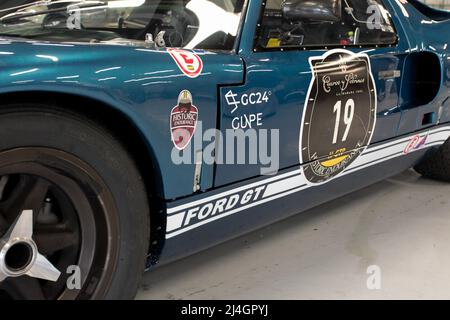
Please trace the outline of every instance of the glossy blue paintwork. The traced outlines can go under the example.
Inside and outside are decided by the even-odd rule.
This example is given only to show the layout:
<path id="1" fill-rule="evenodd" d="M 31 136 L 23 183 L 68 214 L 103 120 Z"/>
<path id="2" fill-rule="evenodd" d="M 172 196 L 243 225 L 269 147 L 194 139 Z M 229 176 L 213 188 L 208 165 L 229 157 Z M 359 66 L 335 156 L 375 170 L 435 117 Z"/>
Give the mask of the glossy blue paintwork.
<path id="1" fill-rule="evenodd" d="M 264 107 L 264 129 L 280 128 L 281 148 L 280 152 L 281 170 L 299 166 L 298 146 L 301 116 L 311 76 L 308 57 L 322 55 L 326 50 L 277 52 L 254 52 L 253 43 L 262 0 L 249 0 L 235 52 L 197 52 L 203 61 L 204 67 L 201 76 L 195 79 L 189 78 L 182 73 L 166 50 L 150 50 L 146 48 L 95 44 L 68 44 L 27 41 L 23 39 L 4 39 L 0 41 L 0 100 L 3 104 L 2 94 L 16 92 L 30 92 L 63 93 L 92 98 L 118 110 L 135 125 L 147 147 L 147 151 L 153 160 L 152 166 L 159 181 L 156 187 L 160 199 L 169 206 L 187 202 L 258 179 L 258 166 L 202 165 L 201 191 L 193 195 L 194 164 L 175 165 L 171 160 L 172 145 L 170 129 L 170 111 L 176 104 L 178 95 L 183 89 L 191 90 L 204 129 L 215 128 L 224 130 L 230 127 L 230 113 L 223 99 L 228 89 L 240 93 L 264 90 L 272 91 L 271 103 Z M 377 124 L 372 143 L 378 143 L 437 124 L 450 121 L 450 22 L 432 22 L 407 3 L 394 0 L 386 0 L 385 3 L 392 15 L 399 37 L 398 46 L 383 48 L 361 48 L 353 51 L 366 51 L 370 57 L 378 94 Z M 418 153 L 402 161 L 388 162 L 380 166 L 346 178 L 342 184 L 331 183 L 303 194 L 299 197 L 291 196 L 284 202 L 278 201 L 248 212 L 247 221 L 240 215 L 203 227 L 199 233 L 167 241 L 160 249 L 162 261 L 168 261 L 285 217 L 369 184 L 405 169 L 417 162 L 424 153 Z M 433 102 L 427 105 L 408 105 L 408 94 L 403 77 L 415 68 L 407 63 L 410 54 L 425 51 L 438 56 L 442 70 L 441 90 Z M 402 78 L 384 80 L 378 77 L 378 71 L 400 70 Z M 423 113 L 433 112 L 437 115 L 433 123 L 422 126 Z M 204 146 L 200 145 L 193 148 L 200 151 Z"/>
<path id="2" fill-rule="evenodd" d="M 266 129 L 289 128 L 289 130 L 280 129 L 280 169 L 288 168 L 299 164 L 298 141 L 303 110 L 311 77 L 311 70 L 308 60 L 311 57 L 324 55 L 325 50 L 314 50 L 312 51 L 267 52 L 250 53 L 245 59 L 247 67 L 246 82 L 243 86 L 221 88 L 222 96 L 222 130 L 232 128 L 230 109 L 226 104 L 224 96 L 231 89 L 236 93 L 249 93 L 257 91 L 271 91 L 270 103 L 262 107 L 258 106 L 247 112 L 263 112 L 263 125 L 259 129 Z M 373 139 L 373 144 L 396 136 L 401 114 L 399 103 L 399 95 L 401 83 L 401 78 L 390 80 L 381 80 L 376 77 L 376 82 L 378 94 L 378 109 L 377 124 Z M 397 48 L 384 48 L 372 49 L 368 52 L 371 58 L 372 69 L 377 75 L 380 70 L 393 70 L 402 69 L 408 46 L 403 37 Z M 224 165 L 217 168 L 215 187 L 236 181 L 257 176 L 260 169 L 258 165 L 246 166 L 245 170 L 239 170 L 229 165 Z"/>
<path id="3" fill-rule="evenodd" d="M 58 44 L 18 41 L 1 41 L 0 46 L 0 93 L 35 91 L 60 92 L 89 97 L 103 102 L 120 111 L 136 125 L 149 148 L 142 152 L 150 152 L 155 161 L 154 166 L 159 172 L 160 180 L 159 193 L 161 197 L 169 199 L 188 195 L 192 193 L 193 187 L 194 165 L 175 165 L 171 160 L 172 142 L 169 122 L 171 109 L 177 104 L 178 94 L 185 89 L 192 90 L 194 103 L 199 109 L 199 115 L 204 127 L 212 128 L 216 127 L 217 111 L 217 85 L 239 83 L 243 82 L 243 64 L 239 56 L 232 54 L 199 52 L 205 66 L 202 75 L 195 79 L 188 78 L 180 71 L 171 57 L 165 50 L 148 50 L 144 48 L 137 48 L 116 46 Z M 202 191 L 212 187 L 213 166 L 202 168 Z"/>
<path id="4" fill-rule="evenodd" d="M 427 52 L 434 54 L 439 58 L 442 70 L 442 85 L 439 94 L 431 104 L 412 108 L 404 104 L 408 97 L 409 92 L 405 92 L 405 96 L 399 101 L 402 108 L 402 119 L 397 134 L 400 135 L 416 130 L 420 127 L 421 118 L 423 114 L 429 112 L 442 113 L 442 117 L 439 119 L 441 123 L 450 120 L 448 117 L 448 104 L 444 102 L 449 98 L 449 74 L 448 70 L 449 66 L 450 42 L 450 27 L 448 21 L 437 22 L 426 17 L 409 4 L 402 4 L 397 1 L 391 1 L 392 6 L 400 20 L 402 26 L 406 32 L 410 46 L 410 53 Z M 414 72 L 415 66 L 411 66 L 410 71 Z"/>
<path id="5" fill-rule="evenodd" d="M 164 248 L 158 258 L 158 266 L 160 266 L 190 255 L 218 244 L 275 222 L 282 220 L 319 205 L 388 178 L 413 166 L 423 157 L 426 151 L 422 150 L 413 154 L 378 164 L 356 173 L 333 181 L 325 185 L 310 189 L 268 202 L 263 206 L 252 207 L 240 214 L 236 214 L 207 225 L 165 241 Z M 201 199 L 201 194 L 188 199 L 177 201 L 175 205 L 182 204 Z M 240 187 L 261 179 L 258 178 L 235 184 L 234 187 Z M 231 188 L 224 187 L 212 192 L 208 195 L 219 193 Z"/>
<path id="6" fill-rule="evenodd" d="M 236 93 L 247 93 L 264 90 L 272 90 L 271 103 L 263 108 L 255 107 L 252 112 L 264 112 L 264 122 L 263 129 L 286 128 L 291 130 L 280 130 L 280 168 L 285 169 L 299 164 L 298 147 L 298 138 L 303 110 L 311 77 L 311 71 L 308 60 L 311 57 L 323 55 L 327 50 L 254 52 L 253 46 L 258 18 L 258 3 L 252 1 L 249 8 L 241 46 L 239 53 L 246 62 L 246 82 L 243 86 L 221 88 L 222 96 L 221 106 L 222 117 L 221 130 L 230 129 L 232 118 L 224 97 L 231 88 Z M 403 77 L 408 76 L 408 72 L 406 62 L 411 52 L 424 51 L 436 53 L 444 62 L 445 43 L 450 42 L 450 37 L 448 33 L 449 23 L 424 23 L 420 13 L 408 4 L 402 4 L 396 1 L 386 1 L 386 6 L 390 9 L 399 39 L 396 46 L 385 48 L 373 48 L 351 49 L 355 52 L 366 52 L 370 57 L 377 90 L 378 104 L 377 123 L 371 143 L 375 143 L 424 128 L 421 122 L 424 113 L 433 112 L 437 114 L 442 103 L 448 96 L 448 90 L 441 93 L 432 104 L 424 106 L 406 106 L 405 99 L 409 92 L 401 89 Z M 227 165 L 217 167 L 215 185 L 216 187 L 259 175 L 260 166 L 247 164 L 245 170 Z M 401 71 L 401 77 L 394 79 L 382 79 L 378 76 L 381 71 L 396 71 Z M 420 46 L 414 47 L 416 36 L 410 36 L 419 29 L 424 39 Z M 427 32 L 442 33 L 434 40 L 424 37 Z M 412 15 L 415 19 L 414 23 L 409 23 Z M 440 112 L 448 112 L 445 108 Z"/>

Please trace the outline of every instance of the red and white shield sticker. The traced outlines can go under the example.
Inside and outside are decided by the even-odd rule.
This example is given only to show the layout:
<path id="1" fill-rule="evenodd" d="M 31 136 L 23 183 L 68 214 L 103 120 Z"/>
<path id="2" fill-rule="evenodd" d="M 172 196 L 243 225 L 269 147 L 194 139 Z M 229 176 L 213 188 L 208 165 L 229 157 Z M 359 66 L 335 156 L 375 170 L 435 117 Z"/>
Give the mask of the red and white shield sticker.
<path id="1" fill-rule="evenodd" d="M 203 63 L 200 57 L 196 54 L 192 52 L 180 49 L 167 49 L 167 50 L 176 63 L 180 70 L 187 76 L 191 78 L 196 78 L 201 74 L 203 67 Z"/>
<path id="2" fill-rule="evenodd" d="M 172 109 L 170 122 L 172 139 L 175 147 L 179 150 L 184 150 L 190 142 L 195 132 L 197 126 L 198 118 L 198 109 L 192 104 L 193 102 L 191 93 L 187 90 L 183 90 L 180 94 L 178 98 L 178 104 Z"/>

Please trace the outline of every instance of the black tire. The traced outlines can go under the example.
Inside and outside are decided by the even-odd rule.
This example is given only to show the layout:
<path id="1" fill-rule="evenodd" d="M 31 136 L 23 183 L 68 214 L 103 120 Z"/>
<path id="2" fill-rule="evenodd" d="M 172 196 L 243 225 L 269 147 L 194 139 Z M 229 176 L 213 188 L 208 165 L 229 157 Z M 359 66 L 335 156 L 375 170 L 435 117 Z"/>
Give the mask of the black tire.
<path id="1" fill-rule="evenodd" d="M 432 151 L 426 155 L 425 159 L 418 164 L 414 168 L 418 173 L 427 178 L 446 182 L 450 182 L 450 138 L 441 146 L 436 150 Z"/>
<path id="2" fill-rule="evenodd" d="M 134 297 L 144 271 L 150 238 L 150 214 L 147 194 L 143 180 L 133 160 L 124 147 L 109 131 L 88 119 L 60 108 L 37 105 L 7 105 L 0 110 L 0 178 L 3 174 L 2 169 L 9 168 L 16 162 L 20 172 L 19 179 L 23 179 L 23 175 L 31 175 L 32 179 L 41 177 L 40 170 L 45 173 L 48 168 L 53 173 L 46 176 L 42 174 L 42 179 L 50 183 L 55 201 L 60 201 L 56 194 L 59 192 L 66 197 L 67 202 L 54 204 L 52 214 L 58 219 L 62 219 L 71 212 L 77 214 L 78 224 L 70 228 L 77 231 L 78 247 L 71 243 L 70 250 L 78 252 L 58 253 L 49 249 L 54 256 L 55 265 L 60 262 L 61 257 L 75 257 L 84 268 L 82 289 L 67 291 L 65 270 L 60 270 L 63 278 L 58 281 L 63 291 L 51 286 L 56 284 L 40 281 L 45 294 L 37 298 L 53 299 L 130 299 Z M 4 296 L 8 296 L 8 286 L 16 287 L 15 294 L 22 289 L 14 282 L 21 278 L 7 278 L 10 283 L 3 292 Z M 0 240 L 8 227 L 0 228 Z M 69 186 L 81 192 L 70 194 Z M 72 209 L 66 213 L 62 208 L 66 205 Z M 78 208 L 85 208 L 90 215 L 81 212 Z M 17 298 L 36 298 L 32 296 L 19 296 Z M 61 180 L 51 178 L 53 174 L 57 177 L 61 176 Z M 10 169 L 8 179 L 13 176 Z M 70 262 L 66 258 L 64 266 Z M 2 211 L 0 198 L 0 216 Z M 36 231 L 41 230 L 37 224 Z M 95 228 L 88 227 L 93 223 Z M 0 282 L 0 298 L 2 288 Z"/>

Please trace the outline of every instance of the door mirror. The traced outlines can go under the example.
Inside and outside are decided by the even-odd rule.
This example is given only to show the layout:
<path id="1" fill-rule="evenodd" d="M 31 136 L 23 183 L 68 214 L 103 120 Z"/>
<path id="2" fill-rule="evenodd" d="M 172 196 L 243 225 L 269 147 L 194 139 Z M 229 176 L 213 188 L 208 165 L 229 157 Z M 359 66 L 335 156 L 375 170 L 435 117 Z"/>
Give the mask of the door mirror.
<path id="1" fill-rule="evenodd" d="M 296 21 L 303 20 L 307 21 L 330 22 L 337 22 L 341 20 L 341 0 L 286 0 L 282 5 L 282 9 L 283 17 L 287 20 L 292 20 Z"/>

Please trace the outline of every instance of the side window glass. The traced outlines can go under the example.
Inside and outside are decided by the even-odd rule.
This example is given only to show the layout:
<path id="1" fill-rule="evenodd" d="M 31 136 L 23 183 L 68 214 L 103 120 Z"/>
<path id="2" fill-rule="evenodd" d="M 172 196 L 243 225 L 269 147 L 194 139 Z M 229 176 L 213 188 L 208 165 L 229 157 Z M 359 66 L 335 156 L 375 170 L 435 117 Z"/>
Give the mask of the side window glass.
<path id="1" fill-rule="evenodd" d="M 258 30 L 255 49 L 294 48 L 352 46 L 392 45 L 397 42 L 397 35 L 389 12 L 385 7 L 382 0 L 268 0 L 262 11 L 262 15 Z"/>
<path id="2" fill-rule="evenodd" d="M 427 5 L 432 8 L 443 10 L 450 10 L 450 1 L 448 0 L 418 0 L 421 2 Z"/>

